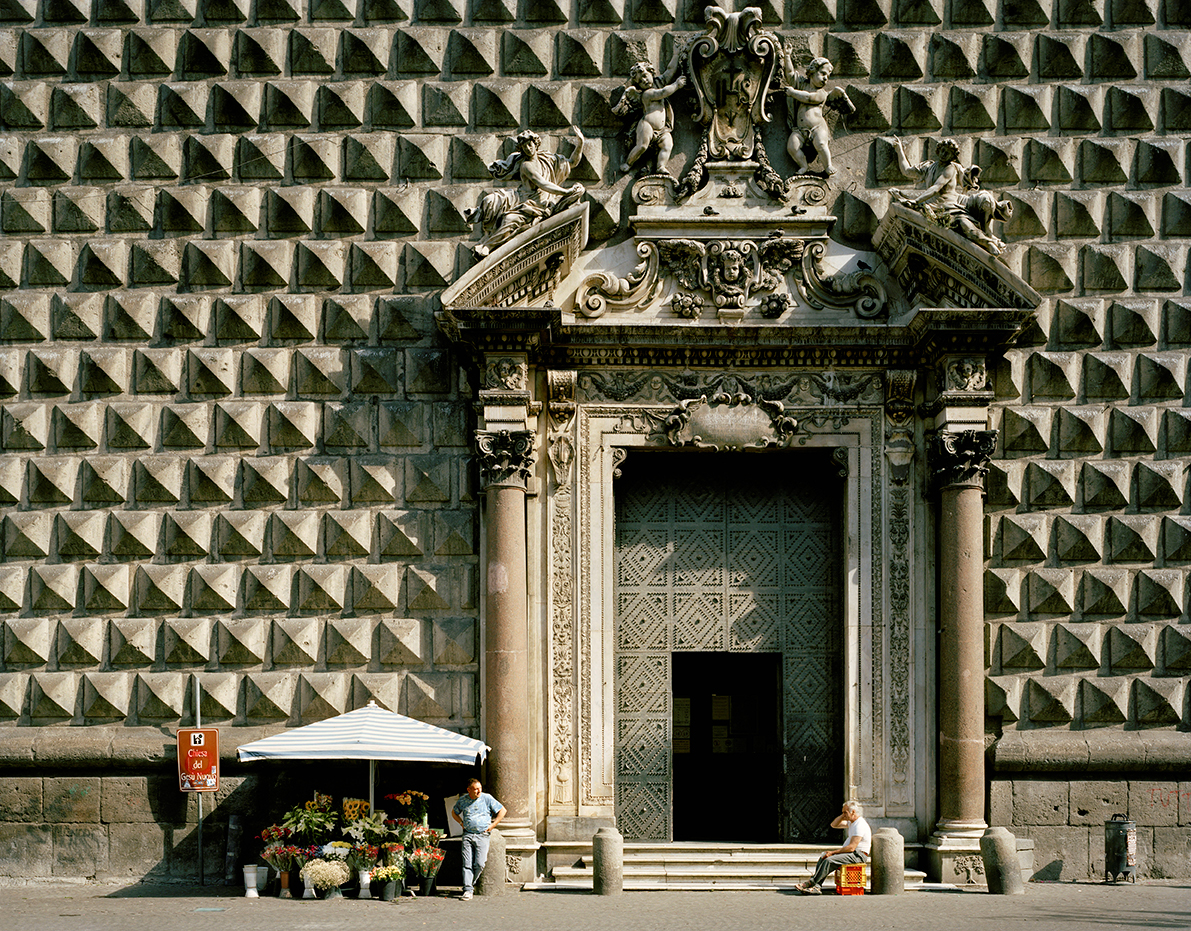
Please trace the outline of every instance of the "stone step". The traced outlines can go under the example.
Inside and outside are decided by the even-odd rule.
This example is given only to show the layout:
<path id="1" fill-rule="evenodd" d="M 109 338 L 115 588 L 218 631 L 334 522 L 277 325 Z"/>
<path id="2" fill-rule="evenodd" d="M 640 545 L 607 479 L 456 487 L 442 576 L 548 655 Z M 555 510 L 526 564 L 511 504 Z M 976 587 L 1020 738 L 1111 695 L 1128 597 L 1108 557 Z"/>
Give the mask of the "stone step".
<path id="1" fill-rule="evenodd" d="M 744 889 L 788 889 L 810 877 L 821 853 L 827 848 L 820 845 L 785 844 L 761 845 L 727 844 L 675 844 L 634 842 L 625 844 L 623 870 L 624 888 L 634 890 L 681 889 L 685 890 Z M 575 866 L 555 866 L 551 874 L 555 888 L 592 889 L 592 871 L 589 857 L 583 857 Z M 905 887 L 910 889 L 921 886 L 927 877 L 921 870 L 905 869 Z M 825 887 L 834 888 L 830 876 Z"/>

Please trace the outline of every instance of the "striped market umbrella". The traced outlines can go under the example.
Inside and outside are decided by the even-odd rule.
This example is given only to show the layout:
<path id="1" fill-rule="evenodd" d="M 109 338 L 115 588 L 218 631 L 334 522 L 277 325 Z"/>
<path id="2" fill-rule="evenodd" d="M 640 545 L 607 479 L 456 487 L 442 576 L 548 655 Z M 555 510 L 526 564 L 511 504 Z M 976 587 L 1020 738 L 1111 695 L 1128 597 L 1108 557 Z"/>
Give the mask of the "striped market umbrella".
<path id="1" fill-rule="evenodd" d="M 490 748 L 481 741 L 387 710 L 370 701 L 366 707 L 251 742 L 238 748 L 239 761 L 266 760 L 337 760 L 356 759 L 369 761 L 369 809 L 374 811 L 375 761 L 444 762 L 468 765 L 482 761 Z"/>

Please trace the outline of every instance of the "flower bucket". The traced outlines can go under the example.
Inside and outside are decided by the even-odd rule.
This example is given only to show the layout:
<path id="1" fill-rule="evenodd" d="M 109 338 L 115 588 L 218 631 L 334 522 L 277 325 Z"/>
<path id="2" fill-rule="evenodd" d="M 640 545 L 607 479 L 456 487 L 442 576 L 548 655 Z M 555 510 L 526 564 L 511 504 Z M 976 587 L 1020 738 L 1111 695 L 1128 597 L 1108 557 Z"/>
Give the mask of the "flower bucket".
<path id="1" fill-rule="evenodd" d="M 360 869 L 357 874 L 359 890 L 357 896 L 358 899 L 371 899 L 371 894 L 370 888 L 371 882 L 371 875 L 370 870 L 364 869 Z"/>
<path id="2" fill-rule="evenodd" d="M 305 897 L 305 892 L 306 884 L 302 878 L 300 867 L 295 867 L 288 871 L 288 886 L 292 898 L 300 898 Z"/>
<path id="3" fill-rule="evenodd" d="M 292 898 L 290 887 L 290 873 L 287 869 L 279 872 L 279 887 L 278 898 Z"/>
<path id="4" fill-rule="evenodd" d="M 380 900 L 390 902 L 399 899 L 402 893 L 402 883 L 397 880 L 390 880 L 383 883 L 380 895 Z"/>
<path id="5" fill-rule="evenodd" d="M 432 896 L 434 893 L 435 877 L 423 877 L 421 881 L 419 895 L 424 896 Z"/>
<path id="6" fill-rule="evenodd" d="M 338 886 L 332 886 L 324 891 L 324 899 L 330 900 L 333 899 L 343 899 L 342 889 Z"/>
<path id="7" fill-rule="evenodd" d="M 257 867 L 254 865 L 245 865 L 243 868 L 244 881 L 246 890 L 245 897 L 259 897 L 257 886 Z"/>

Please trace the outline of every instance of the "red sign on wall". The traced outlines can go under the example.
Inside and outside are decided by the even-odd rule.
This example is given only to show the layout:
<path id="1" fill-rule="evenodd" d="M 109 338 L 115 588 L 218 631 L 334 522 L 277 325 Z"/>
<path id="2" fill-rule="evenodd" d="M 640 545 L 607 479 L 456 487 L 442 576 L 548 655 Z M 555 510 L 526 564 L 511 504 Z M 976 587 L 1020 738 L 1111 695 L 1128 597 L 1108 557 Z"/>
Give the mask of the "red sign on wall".
<path id="1" fill-rule="evenodd" d="M 218 791 L 219 785 L 219 771 L 218 728 L 180 728 L 177 732 L 177 752 L 179 768 L 179 786 L 181 791 L 206 792 Z"/>

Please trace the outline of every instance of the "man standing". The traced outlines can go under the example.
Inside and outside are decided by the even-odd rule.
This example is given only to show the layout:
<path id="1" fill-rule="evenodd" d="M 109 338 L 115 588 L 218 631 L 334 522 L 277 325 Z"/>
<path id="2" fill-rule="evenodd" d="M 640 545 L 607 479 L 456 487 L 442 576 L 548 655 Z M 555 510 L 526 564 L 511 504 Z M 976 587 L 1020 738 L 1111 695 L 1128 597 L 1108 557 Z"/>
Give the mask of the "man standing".
<path id="1" fill-rule="evenodd" d="M 860 804 L 854 801 L 848 801 L 843 804 L 841 814 L 832 821 L 831 828 L 847 828 L 846 844 L 838 849 L 824 852 L 821 856 L 813 876 L 810 880 L 796 885 L 795 889 L 803 894 L 817 895 L 822 893 L 821 886 L 828 874 L 844 864 L 866 863 L 871 852 L 872 830 L 863 816 L 863 810 Z"/>
<path id="2" fill-rule="evenodd" d="M 463 828 L 462 844 L 463 900 L 469 900 L 473 897 L 474 885 L 485 865 L 489 847 L 489 833 L 505 816 L 507 809 L 492 796 L 483 792 L 481 781 L 473 777 L 468 783 L 465 796 L 459 798 L 453 807 L 452 816 Z"/>

